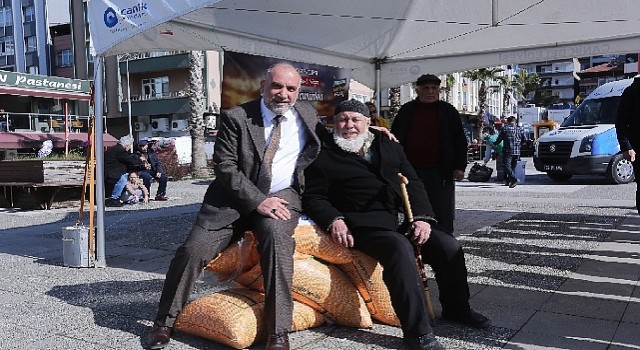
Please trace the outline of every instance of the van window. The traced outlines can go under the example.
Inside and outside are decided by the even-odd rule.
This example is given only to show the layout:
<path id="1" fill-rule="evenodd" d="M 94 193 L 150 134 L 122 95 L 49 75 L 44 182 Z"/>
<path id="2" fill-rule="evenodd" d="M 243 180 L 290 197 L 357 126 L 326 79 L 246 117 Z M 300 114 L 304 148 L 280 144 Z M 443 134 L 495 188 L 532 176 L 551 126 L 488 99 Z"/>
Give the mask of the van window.
<path id="1" fill-rule="evenodd" d="M 599 99 L 592 99 L 586 100 L 560 125 L 564 127 L 603 124 L 613 124 L 615 123 L 620 97 L 618 96 Z"/>

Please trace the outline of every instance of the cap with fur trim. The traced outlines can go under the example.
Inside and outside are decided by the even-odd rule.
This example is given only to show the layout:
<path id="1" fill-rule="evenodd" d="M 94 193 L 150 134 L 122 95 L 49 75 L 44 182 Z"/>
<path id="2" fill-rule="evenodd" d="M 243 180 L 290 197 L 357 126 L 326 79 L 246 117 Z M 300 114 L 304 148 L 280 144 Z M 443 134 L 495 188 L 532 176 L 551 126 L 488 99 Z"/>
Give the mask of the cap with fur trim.
<path id="1" fill-rule="evenodd" d="M 368 117 L 370 116 L 368 107 L 363 103 L 354 99 L 346 100 L 341 102 L 336 106 L 335 111 L 335 115 L 336 115 L 342 112 L 356 112 Z"/>

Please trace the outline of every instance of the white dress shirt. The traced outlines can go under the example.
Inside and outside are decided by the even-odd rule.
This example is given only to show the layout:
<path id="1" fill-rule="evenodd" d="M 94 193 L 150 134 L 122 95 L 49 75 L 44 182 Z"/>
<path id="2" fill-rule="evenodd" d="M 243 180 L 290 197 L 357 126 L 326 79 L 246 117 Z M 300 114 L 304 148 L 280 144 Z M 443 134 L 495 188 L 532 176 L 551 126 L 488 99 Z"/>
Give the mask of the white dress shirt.
<path id="1" fill-rule="evenodd" d="M 293 185 L 295 170 L 298 158 L 304 148 L 306 141 L 303 120 L 293 108 L 284 114 L 281 123 L 281 136 L 278 148 L 274 157 L 272 165 L 272 177 L 270 193 L 279 191 Z M 273 127 L 273 120 L 277 114 L 267 108 L 263 99 L 261 105 L 261 109 L 264 126 L 265 147 L 268 145 Z"/>

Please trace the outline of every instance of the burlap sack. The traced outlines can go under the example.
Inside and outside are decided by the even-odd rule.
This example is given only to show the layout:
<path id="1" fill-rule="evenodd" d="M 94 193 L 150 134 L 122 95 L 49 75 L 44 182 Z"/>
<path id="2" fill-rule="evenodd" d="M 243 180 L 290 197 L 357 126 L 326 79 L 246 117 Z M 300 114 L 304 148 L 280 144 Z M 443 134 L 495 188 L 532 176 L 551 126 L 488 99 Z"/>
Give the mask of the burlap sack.
<path id="1" fill-rule="evenodd" d="M 336 266 L 326 264 L 314 258 L 294 260 L 294 273 L 292 287 L 293 299 L 308 305 L 324 315 L 329 320 L 339 325 L 363 328 L 368 328 L 372 326 L 372 319 L 362 298 L 353 284 Z M 251 270 L 239 276 L 235 281 L 245 287 L 263 292 L 264 286 L 259 264 Z"/>
<path id="2" fill-rule="evenodd" d="M 353 259 L 352 263 L 338 265 L 338 268 L 345 273 L 360 293 L 365 301 L 372 318 L 382 323 L 395 326 L 400 326 L 400 323 L 392 306 L 388 289 L 384 283 L 382 275 L 383 270 L 381 265 L 374 259 L 358 250 L 352 250 Z"/>
<path id="3" fill-rule="evenodd" d="M 231 244 L 206 266 L 206 270 L 212 272 L 221 280 L 229 280 L 240 274 L 249 270 L 259 263 L 259 255 L 257 249 L 257 241 L 253 232 L 247 230 L 240 241 Z"/>
<path id="4" fill-rule="evenodd" d="M 304 223 L 297 226 L 294 232 L 293 237 L 296 243 L 296 251 L 309 254 L 321 260 L 336 264 L 344 264 L 352 261 L 350 249 L 336 243 L 332 240 L 330 236 L 315 224 Z"/>
<path id="5" fill-rule="evenodd" d="M 188 304 L 179 315 L 174 326 L 180 331 L 218 342 L 237 349 L 245 348 L 256 342 L 265 341 L 266 335 L 263 327 L 264 295 L 256 291 L 240 288 L 235 288 L 202 297 Z M 312 308 L 299 302 L 294 302 L 292 325 L 292 331 L 302 330 L 320 326 L 325 322 L 324 318 Z"/>

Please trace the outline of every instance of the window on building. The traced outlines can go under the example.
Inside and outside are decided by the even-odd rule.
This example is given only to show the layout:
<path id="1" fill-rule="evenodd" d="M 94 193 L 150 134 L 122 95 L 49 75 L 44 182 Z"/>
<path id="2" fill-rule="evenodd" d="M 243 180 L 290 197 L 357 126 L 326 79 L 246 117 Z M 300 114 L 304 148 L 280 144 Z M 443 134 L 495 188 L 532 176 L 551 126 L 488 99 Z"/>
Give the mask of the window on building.
<path id="1" fill-rule="evenodd" d="M 0 26 L 4 27 L 13 25 L 12 18 L 13 20 L 11 8 L 10 6 L 6 6 L 4 7 L 0 7 Z"/>
<path id="2" fill-rule="evenodd" d="M 25 37 L 25 52 L 30 52 L 37 51 L 37 41 L 35 36 L 27 36 L 29 37 Z"/>
<path id="3" fill-rule="evenodd" d="M 157 98 L 165 96 L 168 96 L 169 90 L 169 78 L 165 76 L 166 77 L 160 77 L 148 79 L 142 79 L 142 89 L 144 97 L 153 98 Z"/>
<path id="4" fill-rule="evenodd" d="M 23 11 L 24 23 L 33 22 L 35 21 L 35 13 L 34 6 L 32 5 L 24 7 L 23 6 Z"/>
<path id="5" fill-rule="evenodd" d="M 86 55 L 87 53 L 87 62 L 92 62 L 94 61 L 94 57 L 91 53 L 91 49 L 90 44 L 89 42 L 85 43 L 87 44 Z"/>
<path id="6" fill-rule="evenodd" d="M 73 62 L 73 57 L 72 52 L 69 48 L 64 50 L 58 51 L 56 54 L 56 67 L 67 67 L 72 66 Z"/>
<path id="7" fill-rule="evenodd" d="M 7 36 L 0 38 L 0 54 L 5 55 L 13 55 L 14 53 L 14 47 L 13 36 Z"/>
<path id="8" fill-rule="evenodd" d="M 29 66 L 28 68 L 27 66 L 27 71 L 29 74 L 33 74 L 35 75 L 39 74 L 39 70 L 38 66 Z"/>

